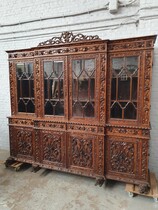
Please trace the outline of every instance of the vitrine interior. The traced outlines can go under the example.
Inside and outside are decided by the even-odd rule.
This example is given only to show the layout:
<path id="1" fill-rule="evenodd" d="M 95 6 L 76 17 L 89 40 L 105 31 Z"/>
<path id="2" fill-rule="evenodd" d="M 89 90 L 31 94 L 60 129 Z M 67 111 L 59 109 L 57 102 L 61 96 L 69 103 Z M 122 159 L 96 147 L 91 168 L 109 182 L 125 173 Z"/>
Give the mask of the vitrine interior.
<path id="1" fill-rule="evenodd" d="M 149 36 L 118 40 L 102 40 L 97 36 L 86 36 L 82 34 L 75 35 L 70 32 L 63 32 L 60 37 L 56 37 L 41 43 L 36 47 L 27 49 L 8 51 L 9 59 L 10 83 L 11 107 L 11 115 L 9 118 L 10 142 L 10 158 L 6 161 L 6 165 L 12 160 L 31 163 L 34 168 L 39 167 L 47 168 L 92 177 L 97 179 L 99 184 L 106 179 L 111 179 L 118 180 L 139 185 L 140 190 L 145 190 L 149 183 L 148 162 L 150 131 L 150 98 L 153 49 L 156 36 Z"/>

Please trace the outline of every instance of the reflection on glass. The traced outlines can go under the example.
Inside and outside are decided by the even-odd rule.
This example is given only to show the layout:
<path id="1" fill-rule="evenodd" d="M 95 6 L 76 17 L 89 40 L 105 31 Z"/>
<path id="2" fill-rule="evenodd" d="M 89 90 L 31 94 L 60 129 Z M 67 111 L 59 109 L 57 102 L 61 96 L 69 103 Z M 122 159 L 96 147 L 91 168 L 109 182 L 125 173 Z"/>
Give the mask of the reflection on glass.
<path id="1" fill-rule="evenodd" d="M 56 115 L 63 116 L 64 114 L 64 98 L 63 81 L 64 77 L 63 66 L 63 62 L 61 61 L 44 61 L 44 88 L 45 106 L 45 115 Z"/>
<path id="2" fill-rule="evenodd" d="M 34 84 L 33 67 L 33 63 L 27 62 L 23 62 L 25 63 L 17 63 L 16 65 L 16 69 L 17 87 L 17 94 L 18 108 L 18 112 L 34 113 L 35 112 L 34 95 Z"/>
<path id="3" fill-rule="evenodd" d="M 73 95 L 72 102 L 73 112 L 73 116 L 86 117 L 94 117 L 95 114 L 94 111 L 95 83 L 95 73 L 96 69 L 95 65 L 95 59 L 80 59 L 76 60 L 73 60 L 72 63 L 72 79 L 73 77 L 72 84 L 72 97 Z"/>
<path id="4" fill-rule="evenodd" d="M 138 56 L 129 56 L 127 57 L 123 57 L 113 58 L 112 61 L 112 68 L 111 89 L 111 118 L 132 119 L 136 119 L 137 117 L 137 104 L 138 74 Z"/>

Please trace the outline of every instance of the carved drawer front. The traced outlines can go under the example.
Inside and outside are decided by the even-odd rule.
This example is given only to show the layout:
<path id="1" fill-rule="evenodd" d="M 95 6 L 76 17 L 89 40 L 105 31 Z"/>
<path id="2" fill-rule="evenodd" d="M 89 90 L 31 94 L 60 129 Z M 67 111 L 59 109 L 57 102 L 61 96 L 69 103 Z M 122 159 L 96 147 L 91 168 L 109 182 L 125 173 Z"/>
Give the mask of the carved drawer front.
<path id="1" fill-rule="evenodd" d="M 127 177 L 135 177 L 138 172 L 138 160 L 137 153 L 138 145 L 137 140 L 131 138 L 115 137 L 108 137 L 106 144 L 106 152 L 107 150 L 106 159 L 106 173 L 109 174 L 117 175 L 118 173 L 126 176 Z"/>
<path id="2" fill-rule="evenodd" d="M 64 166 L 65 164 L 65 136 L 64 132 L 55 131 L 51 131 L 43 130 L 41 132 L 41 147 L 42 163 L 49 166 Z"/>
<path id="3" fill-rule="evenodd" d="M 10 127 L 11 145 L 11 153 L 16 154 L 16 155 L 18 158 L 22 158 L 31 159 L 33 160 L 34 159 L 33 154 L 34 154 L 33 149 L 33 129 L 24 127 Z M 12 151 L 12 147 L 13 149 L 15 151 Z M 16 153 L 15 152 L 16 149 Z"/>
<path id="4" fill-rule="evenodd" d="M 92 175 L 96 172 L 97 152 L 97 136 L 93 136 L 84 134 L 78 134 L 72 133 L 74 134 L 69 134 L 69 140 L 68 145 L 69 145 L 68 149 L 69 161 L 69 169 L 75 172 L 75 173 L 79 173 L 83 174 Z"/>

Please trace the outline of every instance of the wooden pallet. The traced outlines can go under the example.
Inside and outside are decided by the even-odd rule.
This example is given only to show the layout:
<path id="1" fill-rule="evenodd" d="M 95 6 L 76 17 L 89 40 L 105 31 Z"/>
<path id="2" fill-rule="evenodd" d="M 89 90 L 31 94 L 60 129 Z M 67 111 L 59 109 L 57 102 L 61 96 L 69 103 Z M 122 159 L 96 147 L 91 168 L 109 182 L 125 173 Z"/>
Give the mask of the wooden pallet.
<path id="1" fill-rule="evenodd" d="M 14 169 L 15 171 L 19 171 L 20 170 L 22 166 L 24 166 L 25 163 L 20 162 L 12 160 L 8 161 L 7 161 L 4 163 L 7 168 L 9 167 L 10 168 Z"/>
<path id="2" fill-rule="evenodd" d="M 143 195 L 143 196 L 152 197 L 156 203 L 157 201 L 158 203 L 158 190 L 156 177 L 154 173 L 150 173 L 150 191 L 146 194 L 141 194 L 139 191 L 139 189 L 137 185 L 131 184 L 126 184 L 125 192 L 126 191 L 127 191 L 129 195 L 129 197 L 133 197 L 135 193 L 136 194 Z"/>

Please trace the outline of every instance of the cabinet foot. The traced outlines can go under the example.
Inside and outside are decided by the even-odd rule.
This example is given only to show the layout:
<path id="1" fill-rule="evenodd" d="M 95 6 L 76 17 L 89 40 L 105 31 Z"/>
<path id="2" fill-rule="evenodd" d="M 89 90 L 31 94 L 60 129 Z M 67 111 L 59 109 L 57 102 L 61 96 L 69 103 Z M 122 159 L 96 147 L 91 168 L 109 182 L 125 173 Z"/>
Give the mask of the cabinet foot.
<path id="1" fill-rule="evenodd" d="M 139 187 L 139 193 L 142 194 L 147 194 L 149 192 L 150 188 L 148 184 L 141 184 L 137 187 Z"/>
<path id="2" fill-rule="evenodd" d="M 103 184 L 105 180 L 104 178 L 96 178 L 96 181 L 95 186 L 99 185 L 101 187 Z"/>
<path id="3" fill-rule="evenodd" d="M 38 165 L 32 165 L 32 169 L 33 167 L 32 172 L 34 172 L 35 173 L 41 169 Z"/>
<path id="4" fill-rule="evenodd" d="M 14 159 L 9 157 L 5 162 L 6 163 L 4 163 L 6 168 L 10 167 L 15 161 Z"/>

